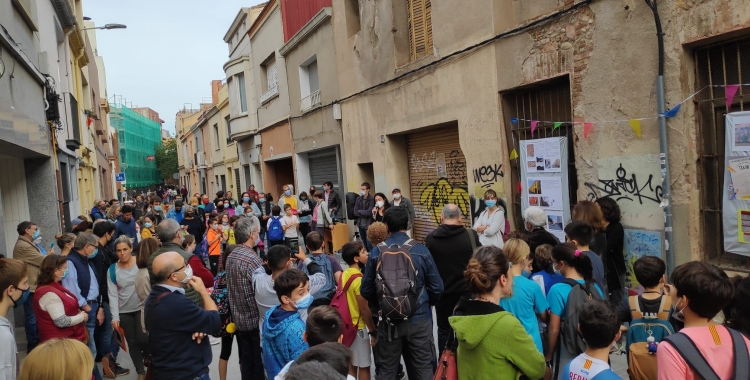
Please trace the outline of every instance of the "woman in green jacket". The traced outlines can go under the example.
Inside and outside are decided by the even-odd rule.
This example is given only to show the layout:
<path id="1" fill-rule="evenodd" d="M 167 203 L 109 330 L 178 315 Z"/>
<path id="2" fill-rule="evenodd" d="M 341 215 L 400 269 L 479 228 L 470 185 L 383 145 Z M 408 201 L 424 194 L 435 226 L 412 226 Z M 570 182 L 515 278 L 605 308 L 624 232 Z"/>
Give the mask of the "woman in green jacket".
<path id="1" fill-rule="evenodd" d="M 500 299 L 509 296 L 512 291 L 512 277 L 508 275 L 510 264 L 500 248 L 493 246 L 484 246 L 476 250 L 463 275 L 474 298 L 459 301 L 454 315 L 449 320 L 458 340 L 457 362 L 459 378 L 465 380 L 494 378 L 499 379 L 517 379 L 520 373 L 531 379 L 541 379 L 547 371 L 543 354 L 536 348 L 532 339 L 517 318 L 499 306 Z"/>

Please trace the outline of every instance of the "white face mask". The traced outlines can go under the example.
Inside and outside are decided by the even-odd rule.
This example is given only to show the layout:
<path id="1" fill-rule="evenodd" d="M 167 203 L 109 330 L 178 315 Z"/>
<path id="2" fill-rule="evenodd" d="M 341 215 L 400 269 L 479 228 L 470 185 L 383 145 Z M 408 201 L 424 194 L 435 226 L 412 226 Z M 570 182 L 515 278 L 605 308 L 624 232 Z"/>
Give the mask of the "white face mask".
<path id="1" fill-rule="evenodd" d="M 393 193 L 393 198 L 397 200 L 401 198 L 401 194 L 399 193 Z"/>
<path id="2" fill-rule="evenodd" d="M 376 203 L 376 204 L 378 208 L 382 208 L 384 205 L 384 201 L 379 201 L 377 202 Z"/>
<path id="3" fill-rule="evenodd" d="M 366 191 L 364 190 L 360 190 L 360 193 L 363 197 L 365 195 Z"/>
<path id="4" fill-rule="evenodd" d="M 193 275 L 193 271 L 189 264 L 187 265 L 184 272 L 186 277 L 181 281 L 183 284 L 187 284 L 192 279 Z"/>

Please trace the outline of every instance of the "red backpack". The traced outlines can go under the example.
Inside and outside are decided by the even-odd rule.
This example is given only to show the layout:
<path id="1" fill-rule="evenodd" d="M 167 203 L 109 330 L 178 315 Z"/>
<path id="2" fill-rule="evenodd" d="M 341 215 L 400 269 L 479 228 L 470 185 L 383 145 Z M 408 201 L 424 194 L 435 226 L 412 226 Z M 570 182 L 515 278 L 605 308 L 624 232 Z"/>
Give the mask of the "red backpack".
<path id="1" fill-rule="evenodd" d="M 340 313 L 343 322 L 342 331 L 342 343 L 347 347 L 351 347 L 356 337 L 358 330 L 359 318 L 356 323 L 353 323 L 347 297 L 347 292 L 353 281 L 357 278 L 361 278 L 362 274 L 353 274 L 348 280 L 345 286 L 342 289 L 340 277 L 335 294 L 332 299 L 330 305 Z"/>

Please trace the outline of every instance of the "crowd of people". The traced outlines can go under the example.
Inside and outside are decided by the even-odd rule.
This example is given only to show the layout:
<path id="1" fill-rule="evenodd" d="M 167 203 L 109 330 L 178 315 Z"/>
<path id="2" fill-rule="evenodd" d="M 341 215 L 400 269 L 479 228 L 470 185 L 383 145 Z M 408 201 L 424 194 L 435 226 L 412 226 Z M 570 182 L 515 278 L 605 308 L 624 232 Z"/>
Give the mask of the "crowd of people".
<path id="1" fill-rule="evenodd" d="M 41 232 L 35 222 L 20 222 L 13 259 L 0 257 L 0 379 L 112 379 L 130 373 L 117 362 L 125 346 L 140 379 L 209 379 L 213 344 L 220 344 L 219 379 L 225 380 L 235 340 L 242 379 L 371 379 L 430 379 L 448 370 L 448 360 L 438 359 L 441 351 L 451 352 L 460 379 L 619 379 L 610 366 L 610 354 L 626 353 L 632 379 L 736 378 L 749 372 L 750 278 L 729 278 L 723 271 L 702 262 L 689 262 L 675 268 L 668 281 L 665 262 L 654 256 L 640 257 L 631 267 L 641 292 L 630 294 L 625 285 L 624 231 L 617 202 L 607 198 L 575 204 L 563 243 L 546 229 L 549 217 L 542 208 L 533 206 L 523 211 L 523 231 L 510 231 L 505 204 L 492 189 L 485 192 L 481 212 L 472 220 L 465 220 L 458 205 L 448 204 L 442 208 L 439 225 L 421 243 L 410 238 L 415 217 L 413 204 L 394 187 L 389 198 L 383 193 L 370 194 L 370 185 L 364 182 L 353 206 L 356 237 L 333 256 L 325 234 L 337 221 L 343 206 L 331 183 L 326 183 L 323 190 L 294 194 L 291 185 L 284 186 L 276 204 L 272 195 L 250 188 L 236 201 L 231 192 L 218 192 L 213 202 L 204 194 L 169 193 L 138 195 L 121 205 L 115 200 L 98 202 L 89 215 L 75 218 L 70 232 L 56 236 L 57 250 L 40 247 Z M 13 330 L 6 318 L 12 307 L 24 308 L 28 356 L 19 367 Z M 433 337 L 433 319 L 437 325 L 437 343 Z"/>

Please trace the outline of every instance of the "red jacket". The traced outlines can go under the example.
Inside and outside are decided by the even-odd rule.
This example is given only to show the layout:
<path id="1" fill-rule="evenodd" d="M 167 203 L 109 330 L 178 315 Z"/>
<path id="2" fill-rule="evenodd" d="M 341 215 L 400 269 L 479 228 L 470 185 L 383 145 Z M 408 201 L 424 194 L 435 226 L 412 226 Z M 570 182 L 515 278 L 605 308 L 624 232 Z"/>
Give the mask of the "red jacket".
<path id="1" fill-rule="evenodd" d="M 73 317 L 80 313 L 78 302 L 75 296 L 58 282 L 54 282 L 37 288 L 33 300 L 33 306 L 37 321 L 37 326 L 40 343 L 55 338 L 70 338 L 82 341 L 86 338 L 85 322 L 80 323 L 76 325 L 64 328 L 60 328 L 55 325 L 50 315 L 40 307 L 39 301 L 44 294 L 51 292 L 55 294 L 63 301 L 66 316 Z"/>
<path id="2" fill-rule="evenodd" d="M 213 287 L 214 277 L 210 270 L 206 268 L 202 261 L 196 255 L 192 255 L 188 262 L 193 271 L 193 275 L 200 278 L 203 282 L 206 287 Z"/>

